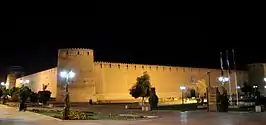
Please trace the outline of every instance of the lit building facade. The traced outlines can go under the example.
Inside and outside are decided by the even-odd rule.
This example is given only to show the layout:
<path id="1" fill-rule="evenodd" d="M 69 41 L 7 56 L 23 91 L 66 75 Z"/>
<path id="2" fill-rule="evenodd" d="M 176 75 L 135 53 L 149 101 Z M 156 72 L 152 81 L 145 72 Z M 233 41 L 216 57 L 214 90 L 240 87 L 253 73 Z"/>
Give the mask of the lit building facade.
<path id="1" fill-rule="evenodd" d="M 76 73 L 75 77 L 69 81 L 69 87 L 70 97 L 72 102 L 87 102 L 90 98 L 94 101 L 112 101 L 135 100 L 129 93 L 129 89 L 136 83 L 136 78 L 146 72 L 150 75 L 152 87 L 155 87 L 158 97 L 162 99 L 167 98 L 181 98 L 181 93 L 180 86 L 185 86 L 189 89 L 201 88 L 197 84 L 202 83 L 206 86 L 210 83 L 213 86 L 219 86 L 218 78 L 221 72 L 220 69 L 194 68 L 188 67 L 166 66 L 155 65 L 137 64 L 118 63 L 106 62 L 98 62 L 94 61 L 94 57 L 93 50 L 89 49 L 84 49 L 76 48 L 74 49 L 60 49 L 58 52 L 58 60 L 57 67 L 19 78 L 16 79 L 16 86 L 20 86 L 23 81 L 28 80 L 31 82 L 24 84 L 29 86 L 32 90 L 37 92 L 41 90 L 43 85 L 48 85 L 47 89 L 52 92 L 52 97 L 56 98 L 57 101 L 63 101 L 64 97 L 64 87 L 66 83 L 65 80 L 60 77 L 60 72 L 66 70 L 71 70 Z M 237 83 L 241 86 L 244 82 L 248 82 L 248 72 L 244 71 L 237 71 Z M 235 84 L 234 73 L 230 74 L 232 93 L 235 93 L 237 88 Z M 196 90 L 204 92 L 207 89 L 203 87 L 202 90 Z M 206 72 L 210 72 L 210 82 L 208 76 Z"/>

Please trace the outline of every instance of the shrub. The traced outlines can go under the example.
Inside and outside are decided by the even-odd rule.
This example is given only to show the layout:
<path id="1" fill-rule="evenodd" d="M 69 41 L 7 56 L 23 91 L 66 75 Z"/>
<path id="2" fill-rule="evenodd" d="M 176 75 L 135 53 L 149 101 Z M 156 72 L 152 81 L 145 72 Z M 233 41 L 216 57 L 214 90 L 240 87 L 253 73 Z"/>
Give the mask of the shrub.
<path id="1" fill-rule="evenodd" d="M 19 101 L 19 97 L 20 89 L 18 88 L 13 87 L 13 88 L 9 90 L 9 94 L 11 97 L 11 101 Z"/>
<path id="2" fill-rule="evenodd" d="M 20 99 L 21 101 L 26 102 L 27 100 L 30 96 L 32 92 L 28 86 L 22 86 L 20 89 L 19 93 Z"/>
<path id="3" fill-rule="evenodd" d="M 39 102 L 44 104 L 45 106 L 51 97 L 51 92 L 49 91 L 39 91 L 38 94 L 38 98 Z"/>
<path id="4" fill-rule="evenodd" d="M 31 92 L 30 95 L 30 100 L 32 103 L 36 103 L 38 100 L 38 94 L 34 92 Z"/>

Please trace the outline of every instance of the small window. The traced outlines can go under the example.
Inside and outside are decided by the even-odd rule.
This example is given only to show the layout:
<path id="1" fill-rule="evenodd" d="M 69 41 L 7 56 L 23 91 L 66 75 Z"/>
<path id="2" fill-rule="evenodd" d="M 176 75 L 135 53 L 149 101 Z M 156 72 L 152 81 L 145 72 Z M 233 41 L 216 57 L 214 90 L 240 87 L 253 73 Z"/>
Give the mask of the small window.
<path id="1" fill-rule="evenodd" d="M 171 66 L 169 69 L 171 73 Z"/>
<path id="2" fill-rule="evenodd" d="M 101 69 L 102 68 L 102 64 L 100 64 Z"/>
<path id="3" fill-rule="evenodd" d="M 137 67 L 135 65 L 135 71 Z"/>
<path id="4" fill-rule="evenodd" d="M 77 55 L 79 55 L 80 54 L 78 50 Z"/>
<path id="5" fill-rule="evenodd" d="M 87 55 L 90 55 L 90 52 L 87 52 Z"/>
<path id="6" fill-rule="evenodd" d="M 111 68 L 111 64 L 109 64 L 110 69 Z"/>
<path id="7" fill-rule="evenodd" d="M 142 69 L 144 69 L 144 66 L 142 66 Z"/>
<path id="8" fill-rule="evenodd" d="M 126 67 L 128 70 L 128 65 Z"/>
<path id="9" fill-rule="evenodd" d="M 118 68 L 120 68 L 120 65 L 118 65 Z"/>
<path id="10" fill-rule="evenodd" d="M 67 50 L 66 55 L 68 55 L 69 54 Z"/>

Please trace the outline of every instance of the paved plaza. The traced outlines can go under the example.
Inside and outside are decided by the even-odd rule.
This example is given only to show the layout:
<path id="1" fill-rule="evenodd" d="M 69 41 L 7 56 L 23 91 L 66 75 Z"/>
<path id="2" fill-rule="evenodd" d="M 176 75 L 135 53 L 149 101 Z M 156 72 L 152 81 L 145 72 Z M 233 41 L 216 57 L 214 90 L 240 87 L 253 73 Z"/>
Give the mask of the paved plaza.
<path id="1" fill-rule="evenodd" d="M 73 121 L 64 121 L 38 114 L 29 112 L 19 112 L 14 108 L 0 105 L 0 125 L 140 125 L 138 124 L 147 125 L 266 125 L 266 113 L 256 113 L 240 112 L 218 113 L 208 113 L 204 111 L 191 111 L 187 112 L 171 111 L 159 111 L 157 114 L 159 118 L 155 118 L 143 120 L 130 120 L 126 121 L 116 120 L 118 121 L 112 120 L 95 120 Z"/>

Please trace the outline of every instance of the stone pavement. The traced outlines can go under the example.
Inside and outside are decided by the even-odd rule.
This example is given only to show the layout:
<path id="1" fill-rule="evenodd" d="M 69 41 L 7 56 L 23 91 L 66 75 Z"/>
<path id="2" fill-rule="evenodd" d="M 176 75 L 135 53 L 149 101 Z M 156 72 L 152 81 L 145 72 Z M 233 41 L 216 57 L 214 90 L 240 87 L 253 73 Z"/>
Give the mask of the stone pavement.
<path id="1" fill-rule="evenodd" d="M 136 125 L 140 124 L 145 125 L 266 125 L 266 113 L 256 113 L 240 112 L 218 113 L 208 113 L 204 111 L 192 111 L 188 112 L 168 111 L 161 111 L 157 113 L 159 117 L 158 118 L 142 120 L 134 120 L 124 121 L 116 120 L 118 121 L 112 120 L 95 120 L 73 121 L 64 121 L 38 114 L 29 112 L 19 112 L 14 108 L 0 105 L 0 125 Z"/>

